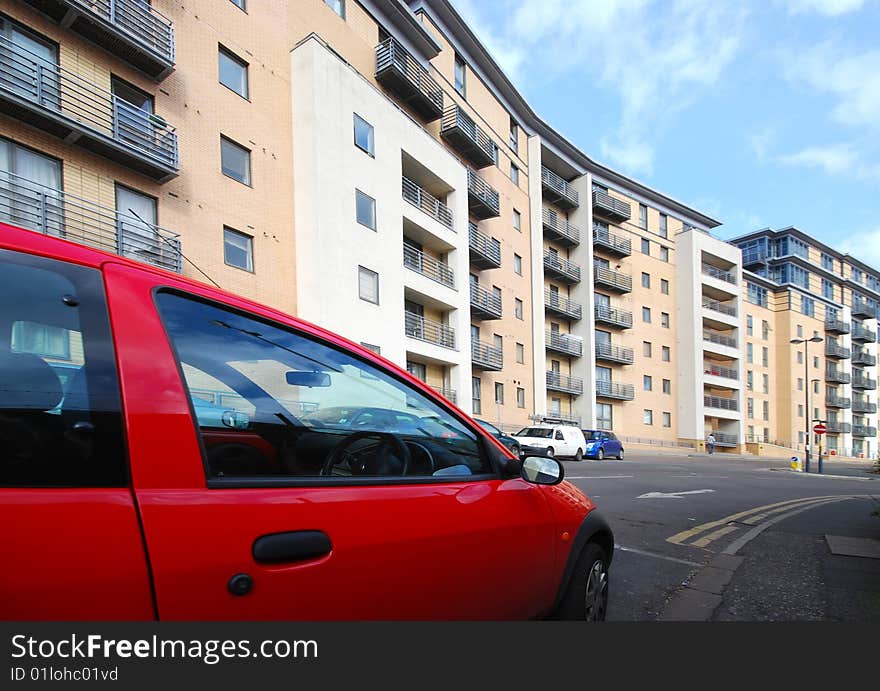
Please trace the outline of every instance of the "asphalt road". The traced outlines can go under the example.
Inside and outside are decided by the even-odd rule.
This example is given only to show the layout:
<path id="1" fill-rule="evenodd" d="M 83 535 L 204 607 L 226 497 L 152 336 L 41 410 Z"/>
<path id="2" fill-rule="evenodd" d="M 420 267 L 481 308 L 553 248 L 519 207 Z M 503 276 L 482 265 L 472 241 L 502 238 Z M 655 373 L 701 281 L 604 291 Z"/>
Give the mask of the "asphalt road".
<path id="1" fill-rule="evenodd" d="M 857 538 L 858 549 L 880 545 L 880 506 L 880 476 L 867 473 L 868 465 L 826 462 L 823 476 L 791 472 L 787 461 L 733 459 L 718 453 L 711 457 L 627 452 L 627 460 L 565 462 L 566 478 L 589 495 L 612 526 L 617 546 L 611 570 L 608 620 L 627 621 L 678 620 L 779 621 L 813 620 L 880 621 L 880 558 L 833 554 L 825 535 Z"/>

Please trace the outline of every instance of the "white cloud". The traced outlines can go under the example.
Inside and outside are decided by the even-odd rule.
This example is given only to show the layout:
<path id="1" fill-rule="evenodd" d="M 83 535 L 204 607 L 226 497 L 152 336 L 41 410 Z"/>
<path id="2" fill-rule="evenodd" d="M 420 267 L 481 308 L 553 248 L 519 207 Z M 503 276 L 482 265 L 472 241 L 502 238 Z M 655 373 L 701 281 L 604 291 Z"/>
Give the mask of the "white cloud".
<path id="1" fill-rule="evenodd" d="M 880 180 L 880 165 L 865 162 L 860 151 L 850 144 L 843 143 L 829 145 L 808 147 L 792 154 L 779 156 L 775 159 L 780 163 L 787 165 L 822 169 L 827 175 L 844 176 L 865 180 Z"/>
<path id="2" fill-rule="evenodd" d="M 865 5 L 865 0 L 781 0 L 781 3 L 786 6 L 790 14 L 797 14 L 816 13 L 827 16 L 837 16 L 860 10 Z"/>
<path id="3" fill-rule="evenodd" d="M 844 239 L 840 241 L 839 246 L 841 250 L 854 256 L 873 267 L 880 269 L 880 227 L 870 230 L 849 235 Z"/>

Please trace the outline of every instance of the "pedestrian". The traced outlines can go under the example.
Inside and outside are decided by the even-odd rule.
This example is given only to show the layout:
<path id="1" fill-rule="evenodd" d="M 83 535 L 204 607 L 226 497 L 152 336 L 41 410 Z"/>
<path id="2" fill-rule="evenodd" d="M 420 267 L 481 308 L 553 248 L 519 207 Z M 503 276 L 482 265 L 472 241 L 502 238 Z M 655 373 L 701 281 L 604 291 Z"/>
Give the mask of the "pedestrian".
<path id="1" fill-rule="evenodd" d="M 714 452 L 716 441 L 714 434 L 710 432 L 707 438 L 707 444 L 708 452 L 711 456 Z"/>

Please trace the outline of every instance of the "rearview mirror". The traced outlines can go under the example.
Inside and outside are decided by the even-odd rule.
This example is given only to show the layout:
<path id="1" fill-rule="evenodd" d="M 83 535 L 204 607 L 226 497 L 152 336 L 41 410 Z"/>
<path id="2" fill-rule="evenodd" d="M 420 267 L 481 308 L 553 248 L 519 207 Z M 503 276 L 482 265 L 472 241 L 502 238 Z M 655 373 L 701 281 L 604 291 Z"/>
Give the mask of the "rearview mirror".
<path id="1" fill-rule="evenodd" d="M 564 477 L 564 470 L 562 465 L 557 459 L 544 457 L 533 456 L 529 456 L 523 459 L 522 464 L 521 475 L 522 479 L 535 484 L 548 485 L 554 485 L 560 483 Z"/>
<path id="2" fill-rule="evenodd" d="M 286 374 L 286 381 L 288 385 L 311 387 L 329 387 L 331 383 L 329 374 L 324 372 L 306 371 L 288 371 Z"/>

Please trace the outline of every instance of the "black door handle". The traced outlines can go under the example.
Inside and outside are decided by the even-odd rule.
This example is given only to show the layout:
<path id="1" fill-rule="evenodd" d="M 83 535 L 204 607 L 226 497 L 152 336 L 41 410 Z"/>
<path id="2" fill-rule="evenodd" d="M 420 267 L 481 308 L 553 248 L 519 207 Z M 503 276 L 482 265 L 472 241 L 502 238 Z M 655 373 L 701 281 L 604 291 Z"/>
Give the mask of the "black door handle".
<path id="1" fill-rule="evenodd" d="M 322 531 L 304 530 L 265 535 L 255 540 L 252 551 L 254 560 L 260 563 L 278 563 L 302 561 L 319 557 L 330 553 L 332 546 L 329 536 Z"/>

